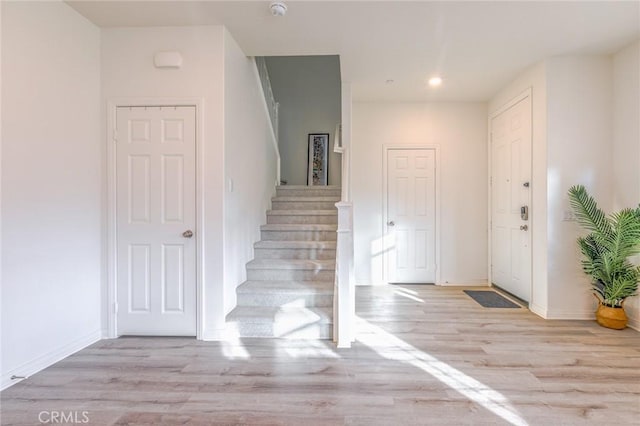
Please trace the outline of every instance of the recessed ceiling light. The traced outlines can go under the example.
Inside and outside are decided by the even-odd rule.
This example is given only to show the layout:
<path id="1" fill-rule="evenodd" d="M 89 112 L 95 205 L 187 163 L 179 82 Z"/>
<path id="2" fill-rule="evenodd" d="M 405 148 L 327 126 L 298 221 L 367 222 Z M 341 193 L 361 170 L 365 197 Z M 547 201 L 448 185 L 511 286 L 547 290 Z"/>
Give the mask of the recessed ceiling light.
<path id="1" fill-rule="evenodd" d="M 436 76 L 429 79 L 428 84 L 433 87 L 436 87 L 441 85 L 442 83 L 442 78 Z"/>

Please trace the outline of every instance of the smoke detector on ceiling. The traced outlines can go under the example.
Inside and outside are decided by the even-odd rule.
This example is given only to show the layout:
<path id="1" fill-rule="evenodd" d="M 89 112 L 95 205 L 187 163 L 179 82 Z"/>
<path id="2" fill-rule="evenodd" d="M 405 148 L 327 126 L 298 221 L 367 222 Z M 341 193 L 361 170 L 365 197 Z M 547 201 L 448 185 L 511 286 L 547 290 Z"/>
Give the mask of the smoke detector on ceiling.
<path id="1" fill-rule="evenodd" d="M 272 15 L 282 17 L 280 16 L 285 16 L 285 15 L 287 11 L 287 7 L 285 3 L 284 2 L 276 1 L 277 2 L 272 2 L 269 7 Z"/>

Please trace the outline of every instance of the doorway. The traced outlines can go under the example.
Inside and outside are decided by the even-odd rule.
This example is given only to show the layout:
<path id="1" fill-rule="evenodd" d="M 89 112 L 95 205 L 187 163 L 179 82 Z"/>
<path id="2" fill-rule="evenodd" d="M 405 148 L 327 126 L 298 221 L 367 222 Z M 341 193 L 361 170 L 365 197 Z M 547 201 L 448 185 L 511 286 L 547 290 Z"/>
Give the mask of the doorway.
<path id="1" fill-rule="evenodd" d="M 390 283 L 436 283 L 437 257 L 436 218 L 437 184 L 436 175 L 437 153 L 436 148 L 403 147 L 385 147 L 384 208 L 384 228 L 385 244 L 389 249 L 385 251 L 385 280 Z"/>
<path id="2" fill-rule="evenodd" d="M 527 92 L 508 104 L 490 118 L 491 192 L 491 283 L 528 303 L 531 299 L 531 194 L 532 146 L 531 93 Z"/>
<path id="3" fill-rule="evenodd" d="M 136 106 L 116 108 L 115 127 L 115 202 L 117 323 L 117 335 L 171 335 L 192 336 L 196 335 L 196 178 L 196 106 Z"/>

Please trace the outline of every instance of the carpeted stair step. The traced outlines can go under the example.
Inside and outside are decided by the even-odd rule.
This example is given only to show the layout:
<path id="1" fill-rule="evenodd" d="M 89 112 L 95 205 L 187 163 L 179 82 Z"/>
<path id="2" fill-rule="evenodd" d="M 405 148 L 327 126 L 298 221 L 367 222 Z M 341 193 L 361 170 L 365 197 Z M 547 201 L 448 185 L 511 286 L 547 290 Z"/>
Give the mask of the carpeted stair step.
<path id="1" fill-rule="evenodd" d="M 260 241 L 254 244 L 254 254 L 256 259 L 313 259 L 324 260 L 335 259 L 336 255 L 336 241 L 305 241 L 283 240 L 281 241 Z"/>
<path id="2" fill-rule="evenodd" d="M 323 307 L 305 308 L 301 307 L 237 306 L 227 317 L 227 326 L 230 333 L 235 334 L 239 337 L 270 337 L 296 339 L 329 339 L 332 335 L 332 307 Z"/>
<path id="3" fill-rule="evenodd" d="M 289 197 L 280 196 L 272 198 L 272 210 L 325 210 L 336 209 L 335 204 L 341 200 L 340 196 L 326 197 Z"/>
<path id="4" fill-rule="evenodd" d="M 330 209 L 328 210 L 271 210 L 267 212 L 267 224 L 337 224 L 337 209 Z"/>
<path id="5" fill-rule="evenodd" d="M 304 260 L 282 259 L 255 259 L 246 264 L 247 272 L 247 280 L 252 281 L 275 281 L 294 280 L 311 281 L 315 280 L 322 281 L 331 281 L 335 279 L 335 260 Z"/>
<path id="6" fill-rule="evenodd" d="M 306 241 L 336 241 L 337 237 L 336 231 L 338 225 L 326 224 L 268 224 L 261 226 L 261 239 L 264 241 L 281 241 L 285 240 Z"/>
<path id="7" fill-rule="evenodd" d="M 333 306 L 333 299 L 334 281 L 246 281 L 237 288 L 238 306 L 267 306 L 280 307 L 284 306 L 293 307 L 329 307 Z"/>
<path id="8" fill-rule="evenodd" d="M 340 197 L 341 193 L 341 187 L 337 186 L 311 186 L 289 185 L 281 185 L 276 188 L 276 196 L 293 197 Z"/>

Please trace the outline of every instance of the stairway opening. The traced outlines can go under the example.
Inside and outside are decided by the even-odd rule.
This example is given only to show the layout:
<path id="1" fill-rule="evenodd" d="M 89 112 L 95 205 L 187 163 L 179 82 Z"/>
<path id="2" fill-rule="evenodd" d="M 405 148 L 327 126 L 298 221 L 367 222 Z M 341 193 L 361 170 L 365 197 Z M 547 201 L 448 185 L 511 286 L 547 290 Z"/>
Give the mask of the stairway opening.
<path id="1" fill-rule="evenodd" d="M 278 105 L 277 122 L 278 145 L 281 159 L 281 167 L 280 174 L 282 183 L 289 185 L 307 185 L 309 155 L 308 142 L 310 134 L 328 134 L 327 167 L 328 176 L 327 184 L 339 186 L 341 182 L 341 156 L 334 151 L 336 130 L 341 122 L 341 77 L 339 55 L 321 55 L 319 56 L 274 56 L 264 57 L 273 96 Z"/>

